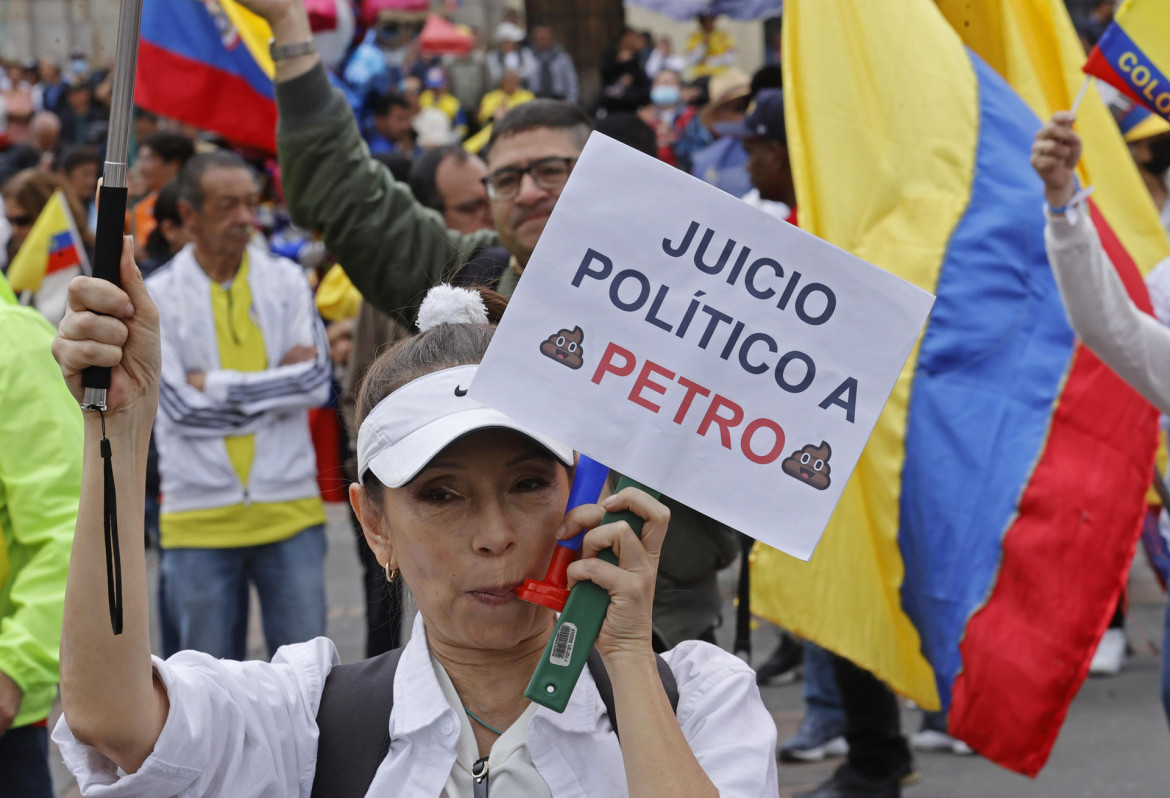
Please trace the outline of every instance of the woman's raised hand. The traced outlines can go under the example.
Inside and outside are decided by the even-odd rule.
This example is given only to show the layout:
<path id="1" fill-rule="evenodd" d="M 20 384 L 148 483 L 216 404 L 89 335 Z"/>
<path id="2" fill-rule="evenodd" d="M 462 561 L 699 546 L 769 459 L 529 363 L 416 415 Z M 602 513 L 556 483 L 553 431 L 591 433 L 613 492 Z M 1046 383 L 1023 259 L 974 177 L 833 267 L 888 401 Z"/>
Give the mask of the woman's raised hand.
<path id="1" fill-rule="evenodd" d="M 133 240 L 126 236 L 120 266 L 120 287 L 99 278 L 77 277 L 70 284 L 67 312 L 59 327 L 52 349 L 72 393 L 80 401 L 83 393 L 82 372 L 89 366 L 112 367 L 112 380 L 107 395 L 107 418 L 124 418 L 149 426 L 153 421 L 157 406 L 161 356 L 158 311 L 145 286 L 142 276 L 133 259 Z"/>
<path id="2" fill-rule="evenodd" d="M 1070 111 L 1058 111 L 1036 134 L 1032 149 L 1031 164 L 1045 184 L 1046 198 L 1051 206 L 1058 207 L 1067 203 L 1075 193 L 1075 170 L 1082 151 L 1082 141 L 1073 128 L 1075 117 Z"/>
<path id="3" fill-rule="evenodd" d="M 627 488 L 598 504 L 578 506 L 568 513 L 557 537 L 568 538 L 584 529 L 589 529 L 582 542 L 582 558 L 570 566 L 567 572 L 569 588 L 579 581 L 591 581 L 609 591 L 611 601 L 596 647 L 607 659 L 615 655 L 649 656 L 651 650 L 653 597 L 659 557 L 671 513 L 664 505 L 641 490 Z M 628 510 L 644 520 L 641 540 L 624 520 L 598 527 L 606 511 L 618 512 Z M 620 561 L 615 565 L 597 558 L 597 553 L 611 547 Z"/>

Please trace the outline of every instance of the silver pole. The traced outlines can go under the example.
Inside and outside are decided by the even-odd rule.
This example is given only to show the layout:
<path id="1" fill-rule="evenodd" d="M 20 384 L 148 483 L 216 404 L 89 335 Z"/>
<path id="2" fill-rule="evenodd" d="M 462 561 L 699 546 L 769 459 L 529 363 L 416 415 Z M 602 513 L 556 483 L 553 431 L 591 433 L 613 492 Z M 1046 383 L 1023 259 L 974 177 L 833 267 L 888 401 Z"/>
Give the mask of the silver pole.
<path id="1" fill-rule="evenodd" d="M 128 154 L 133 121 L 133 99 L 141 20 L 142 0 L 122 0 L 120 7 L 114 71 L 109 133 L 107 143 L 107 156 L 104 173 L 104 185 L 120 188 L 126 187 L 126 177 L 128 162 Z"/>
<path id="2" fill-rule="evenodd" d="M 125 214 L 128 156 L 133 120 L 133 100 L 143 0 L 122 0 L 119 12 L 118 36 L 116 45 L 109 132 L 103 186 L 120 191 L 110 193 L 119 199 L 103 208 L 105 198 L 99 199 L 98 234 L 94 265 L 94 275 L 117 283 L 121 235 L 121 220 Z M 91 367 L 86 370 L 82 406 L 88 409 L 107 410 L 107 391 L 110 381 L 110 369 Z"/>

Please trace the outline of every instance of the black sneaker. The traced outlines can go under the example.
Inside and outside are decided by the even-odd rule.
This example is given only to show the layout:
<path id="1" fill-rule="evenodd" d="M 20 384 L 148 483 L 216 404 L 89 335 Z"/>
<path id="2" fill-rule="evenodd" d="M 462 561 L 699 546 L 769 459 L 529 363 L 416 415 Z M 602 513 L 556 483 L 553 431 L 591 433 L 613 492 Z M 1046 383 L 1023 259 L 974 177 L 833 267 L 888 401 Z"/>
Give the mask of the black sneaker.
<path id="1" fill-rule="evenodd" d="M 780 643 L 768 658 L 757 670 L 757 684 L 761 685 L 786 683 L 795 679 L 803 662 L 803 645 L 787 633 L 782 633 Z"/>
<path id="2" fill-rule="evenodd" d="M 840 766 L 830 779 L 810 791 L 795 793 L 793 798 L 901 798 L 900 776 L 896 775 L 884 780 L 875 780 L 867 778 L 856 772 L 847 763 Z"/>

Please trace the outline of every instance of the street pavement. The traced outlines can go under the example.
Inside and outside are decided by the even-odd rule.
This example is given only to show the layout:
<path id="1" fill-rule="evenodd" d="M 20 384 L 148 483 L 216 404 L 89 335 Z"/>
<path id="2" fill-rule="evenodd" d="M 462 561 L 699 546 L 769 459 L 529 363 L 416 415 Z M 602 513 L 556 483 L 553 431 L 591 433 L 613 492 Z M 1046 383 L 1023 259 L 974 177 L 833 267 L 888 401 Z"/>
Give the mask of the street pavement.
<path id="1" fill-rule="evenodd" d="M 1134 652 L 1125 670 L 1117 678 L 1089 679 L 1076 699 L 1046 768 L 1035 781 L 1013 774 L 977 756 L 962 757 L 949 754 L 916 754 L 922 781 L 905 791 L 906 798 L 1163 798 L 1170 795 L 1170 736 L 1159 697 L 1160 669 L 1157 648 L 1161 641 L 1164 599 L 1140 553 L 1130 579 L 1130 610 L 1127 633 Z M 354 538 L 344 506 L 329 505 L 327 572 L 328 633 L 337 645 L 343 663 L 362 658 L 365 632 L 363 598 Z M 802 715 L 801 683 L 763 687 L 763 700 L 776 719 L 780 740 L 794 733 Z M 781 798 L 821 782 L 839 764 L 839 760 L 812 764 L 780 765 Z M 56 795 L 71 798 L 81 794 L 53 750 Z M 249 636 L 249 657 L 266 658 L 257 606 L 253 602 Z M 753 632 L 753 652 L 756 663 L 767 657 L 776 638 L 765 623 Z M 917 730 L 921 713 L 907 709 L 903 714 L 903 728 L 909 732 Z M 732 630 L 729 624 L 720 630 L 720 642 L 729 648 Z M 152 585 L 156 561 L 153 554 L 147 554 Z M 727 572 L 726 589 L 731 592 L 735 567 Z M 156 652 L 158 625 L 152 624 Z M 734 617 L 729 598 L 727 619 Z"/>

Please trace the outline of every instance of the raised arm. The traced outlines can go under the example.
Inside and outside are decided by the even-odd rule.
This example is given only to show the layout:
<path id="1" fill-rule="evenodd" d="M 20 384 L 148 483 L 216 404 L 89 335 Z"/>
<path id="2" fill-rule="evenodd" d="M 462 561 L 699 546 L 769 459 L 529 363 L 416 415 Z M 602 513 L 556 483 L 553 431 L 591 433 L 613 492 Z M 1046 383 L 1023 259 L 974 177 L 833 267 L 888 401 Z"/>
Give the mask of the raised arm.
<path id="1" fill-rule="evenodd" d="M 144 488 L 148 441 L 158 399 L 157 391 L 160 360 L 157 311 L 133 262 L 131 239 L 126 239 L 121 266 L 122 289 L 97 278 L 77 277 L 70 286 L 69 308 L 52 347 L 73 396 L 82 397 L 81 370 L 90 365 L 114 367 L 105 421 L 113 455 L 123 582 L 124 632 L 113 636 L 108 611 L 103 525 L 103 463 L 98 449 L 103 427 L 97 412 L 86 411 L 81 496 L 66 588 L 61 647 L 61 696 L 66 719 L 75 736 L 98 749 L 126 772 L 135 772 L 152 750 L 169 712 L 166 692 L 154 679 L 149 640 L 147 582 L 143 542 Z"/>
<path id="2" fill-rule="evenodd" d="M 1112 369 L 1164 413 L 1170 413 L 1170 329 L 1136 307 L 1104 251 L 1085 206 L 1067 208 L 1076 194 L 1074 170 L 1081 153 L 1081 142 L 1073 127 L 1074 117 L 1066 112 L 1059 112 L 1037 133 L 1031 162 L 1045 184 L 1048 207 L 1045 235 L 1047 253 L 1072 327 L 1085 344 Z"/>
<path id="3" fill-rule="evenodd" d="M 341 93 L 333 88 L 316 54 L 277 61 L 276 92 L 280 118 L 277 141 L 285 197 L 294 220 L 303 227 L 321 230 L 326 244 L 366 300 L 384 312 L 413 323 L 414 314 L 427 289 L 455 275 L 478 249 L 497 243 L 495 234 L 487 231 L 465 236 L 448 230 L 440 214 L 417 203 L 407 186 L 397 183 L 384 166 L 370 157 L 350 108 Z M 289 44 L 312 38 L 302 0 L 242 0 L 242 4 L 266 19 L 272 28 L 276 45 Z"/>

